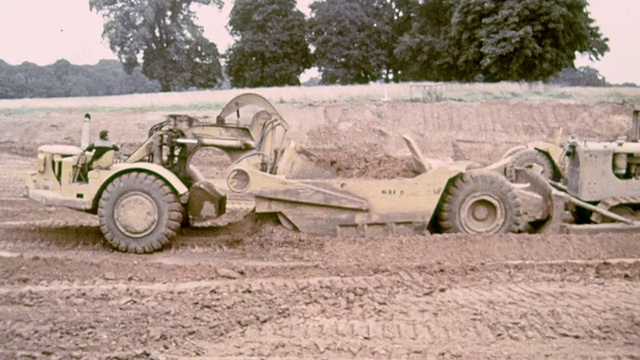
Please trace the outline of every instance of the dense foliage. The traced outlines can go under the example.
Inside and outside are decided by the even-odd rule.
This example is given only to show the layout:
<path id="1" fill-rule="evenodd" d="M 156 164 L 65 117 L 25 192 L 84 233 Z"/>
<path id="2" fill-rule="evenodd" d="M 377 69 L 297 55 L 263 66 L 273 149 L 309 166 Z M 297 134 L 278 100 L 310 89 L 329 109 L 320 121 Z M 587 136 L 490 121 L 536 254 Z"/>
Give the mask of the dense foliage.
<path id="1" fill-rule="evenodd" d="M 111 62 L 101 62 L 95 67 L 79 67 L 62 60 L 51 66 L 41 67 L 27 62 L 14 68 L 0 61 L 0 98 L 103 95 L 139 92 L 180 90 L 194 88 L 206 89 L 223 86 L 242 87 L 258 87 L 300 85 L 300 74 L 315 65 L 321 74 L 320 84 L 362 84 L 374 81 L 546 81 L 593 86 L 603 86 L 607 82 L 592 68 L 575 69 L 573 64 L 578 52 L 597 60 L 608 51 L 607 41 L 590 16 L 587 0 L 317 0 L 310 4 L 311 14 L 309 18 L 297 9 L 295 0 L 235 0 L 227 25 L 235 41 L 224 56 L 226 72 L 221 65 L 217 46 L 204 37 L 202 28 L 194 23 L 195 14 L 191 6 L 222 6 L 223 0 L 90 0 L 90 7 L 105 18 L 103 37 L 107 39 L 129 78 Z"/>
<path id="2" fill-rule="evenodd" d="M 103 35 L 109 42 L 111 48 L 129 73 L 142 62 L 142 73 L 149 78 L 159 80 L 163 91 L 179 90 L 192 87 L 205 88 L 213 88 L 222 81 L 222 73 L 217 46 L 204 37 L 202 27 L 194 23 L 195 14 L 191 8 L 192 4 L 223 6 L 221 0 L 150 0 L 146 1 L 130 0 L 90 0 L 91 9 L 101 14 L 105 20 Z"/>
<path id="3" fill-rule="evenodd" d="M 387 46 L 391 44 L 393 32 L 392 22 L 393 18 L 393 9 L 391 3 L 385 0 L 328 0 L 315 2 L 310 5 L 312 13 L 310 21 L 311 35 L 311 42 L 315 49 L 316 64 L 322 75 L 322 84 L 361 84 L 381 79 L 391 63 L 390 53 Z"/>
<path id="4" fill-rule="evenodd" d="M 431 0 L 415 6 L 411 9 L 412 13 L 411 28 L 402 35 L 395 49 L 395 54 L 402 63 L 400 80 L 422 80 L 447 81 L 456 79 L 456 68 L 455 64 L 457 50 L 451 45 L 451 20 L 454 14 L 458 0 Z"/>
<path id="5" fill-rule="evenodd" d="M 586 9 L 587 4 L 586 0 L 537 0 L 515 1 L 491 0 L 482 1 L 468 0 L 460 0 L 451 21 L 451 46 L 456 49 L 454 56 L 456 68 L 460 70 L 455 73 L 456 80 L 470 81 L 481 79 L 485 81 L 524 81 L 545 80 L 565 68 L 572 67 L 576 56 L 576 52 L 587 54 L 591 57 L 597 59 L 608 51 L 607 41 L 595 26 Z"/>
<path id="6" fill-rule="evenodd" d="M 447 81 L 526 81 L 545 80 L 565 68 L 572 67 L 577 51 L 596 59 L 608 51 L 607 42 L 588 14 L 586 0 L 426 0 L 422 1 L 390 0 L 325 0 L 312 3 L 311 29 L 316 58 L 324 83 L 360 83 L 379 79 L 385 74 L 393 73 L 393 81 L 418 80 Z"/>
<path id="7" fill-rule="evenodd" d="M 137 93 L 160 92 L 160 83 L 150 80 L 142 74 L 139 69 L 135 69 L 131 74 L 126 74 L 118 60 L 101 60 L 97 65 L 86 65 L 80 66 L 71 64 L 66 60 L 60 60 L 51 65 L 41 66 L 28 62 L 15 66 L 10 65 L 0 59 L 0 99 L 37 98 L 117 95 Z"/>
<path id="8" fill-rule="evenodd" d="M 237 39 L 227 53 L 227 72 L 233 87 L 263 87 L 293 85 L 300 85 L 299 75 L 313 64 L 311 53 L 306 36 L 307 32 L 307 25 L 304 14 L 296 9 L 296 0 L 236 0 L 230 14 L 229 24 L 230 32 Z"/>

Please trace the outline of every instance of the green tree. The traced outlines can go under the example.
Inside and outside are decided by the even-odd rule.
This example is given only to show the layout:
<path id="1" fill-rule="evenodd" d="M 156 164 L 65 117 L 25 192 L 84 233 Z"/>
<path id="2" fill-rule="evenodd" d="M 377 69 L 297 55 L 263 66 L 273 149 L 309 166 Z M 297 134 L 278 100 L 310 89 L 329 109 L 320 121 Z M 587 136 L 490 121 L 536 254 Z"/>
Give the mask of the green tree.
<path id="1" fill-rule="evenodd" d="M 462 0 L 451 20 L 452 30 L 453 48 L 458 49 L 456 66 L 460 69 L 456 77 L 460 80 L 473 80 L 479 77 L 491 82 L 507 80 L 512 81 L 524 80 L 528 81 L 545 80 L 567 67 L 572 67 L 576 56 L 576 52 L 586 54 L 591 58 L 597 60 L 609 50 L 607 44 L 608 39 L 603 37 L 587 10 L 587 0 L 490 0 L 484 1 Z"/>
<path id="2" fill-rule="evenodd" d="M 150 79 L 158 79 L 164 92 L 192 87 L 212 88 L 219 84 L 222 79 L 222 75 L 217 46 L 204 37 L 202 27 L 194 23 L 195 13 L 191 8 L 192 4 L 223 6 L 222 0 L 150 0 L 146 1 L 130 0 L 90 0 L 90 8 L 102 15 L 105 20 L 103 35 L 109 42 L 111 48 L 129 74 L 142 62 L 142 73 Z"/>
<path id="3" fill-rule="evenodd" d="M 411 28 L 403 33 L 395 49 L 395 55 L 401 63 L 399 65 L 403 80 L 419 80 L 446 81 L 455 79 L 455 67 L 456 49 L 452 46 L 451 31 L 451 20 L 460 0 L 428 0 L 409 9 L 411 13 Z"/>
<path id="4" fill-rule="evenodd" d="M 393 63 L 393 45 L 396 40 L 394 36 L 394 20 L 400 11 L 396 12 L 396 8 L 393 1 L 381 0 L 327 0 L 313 2 L 310 6 L 312 12 L 310 21 L 311 33 L 311 42 L 315 49 L 316 64 L 321 72 L 323 84 L 349 84 L 356 83 L 361 84 L 379 80 L 393 71 L 391 67 Z"/>
<path id="5" fill-rule="evenodd" d="M 387 17 L 387 21 L 389 25 L 389 30 L 383 40 L 383 48 L 386 53 L 387 64 L 385 64 L 384 75 L 385 82 L 393 81 L 396 82 L 407 80 L 403 73 L 403 69 L 405 69 L 407 64 L 401 59 L 397 57 L 396 50 L 402 37 L 406 33 L 411 30 L 414 17 L 415 10 L 420 4 L 414 0 L 386 0 L 385 10 L 381 14 Z"/>
<path id="6" fill-rule="evenodd" d="M 478 80 L 494 82 L 499 81 L 526 81 L 545 80 L 567 67 L 573 67 L 576 52 L 586 54 L 596 60 L 608 51 L 607 38 L 603 37 L 587 10 L 587 0 L 426 0 L 416 7 L 412 29 L 403 36 L 396 50 L 396 55 L 404 64 L 403 70 L 406 78 L 417 80 L 449 81 L 454 80 L 471 81 Z"/>
<path id="7" fill-rule="evenodd" d="M 310 68 L 313 62 L 307 39 L 308 30 L 304 14 L 296 9 L 296 0 L 236 0 L 230 14 L 229 24 L 230 32 L 237 39 L 227 52 L 227 70 L 232 87 L 260 87 L 294 85 L 300 85 L 299 76 L 304 70 Z"/>

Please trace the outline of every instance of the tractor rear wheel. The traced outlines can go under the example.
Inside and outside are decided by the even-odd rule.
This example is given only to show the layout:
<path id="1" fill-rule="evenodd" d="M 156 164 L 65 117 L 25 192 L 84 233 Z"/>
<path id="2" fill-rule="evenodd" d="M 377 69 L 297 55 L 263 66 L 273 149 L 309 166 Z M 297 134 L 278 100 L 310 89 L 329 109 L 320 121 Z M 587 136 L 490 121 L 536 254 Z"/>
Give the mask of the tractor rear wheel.
<path id="1" fill-rule="evenodd" d="M 516 146 L 509 149 L 503 154 L 502 159 L 508 158 L 516 153 L 526 149 L 526 146 L 522 145 L 518 145 L 520 146 Z"/>
<path id="2" fill-rule="evenodd" d="M 183 208 L 173 190 L 160 179 L 150 174 L 139 172 L 125 174 L 116 179 L 107 186 L 99 202 L 98 213 L 101 229 L 107 241 L 115 248 L 123 252 L 150 253 L 160 249 L 169 244 L 175 237 L 181 225 L 183 214 Z"/>
<path id="3" fill-rule="evenodd" d="M 446 194 L 438 217 L 440 229 L 445 233 L 495 234 L 500 233 L 517 232 L 520 227 L 521 205 L 514 190 L 507 180 L 495 173 L 476 171 L 472 171 L 463 174 L 457 178 Z"/>
<path id="4" fill-rule="evenodd" d="M 533 169 L 535 165 L 539 166 L 541 169 L 541 174 L 545 179 L 552 180 L 556 180 L 557 178 L 555 170 L 552 161 L 543 153 L 534 149 L 526 149 L 513 153 L 512 159 L 506 169 L 506 177 L 512 182 L 516 182 L 516 174 L 515 169 L 518 168 Z"/>

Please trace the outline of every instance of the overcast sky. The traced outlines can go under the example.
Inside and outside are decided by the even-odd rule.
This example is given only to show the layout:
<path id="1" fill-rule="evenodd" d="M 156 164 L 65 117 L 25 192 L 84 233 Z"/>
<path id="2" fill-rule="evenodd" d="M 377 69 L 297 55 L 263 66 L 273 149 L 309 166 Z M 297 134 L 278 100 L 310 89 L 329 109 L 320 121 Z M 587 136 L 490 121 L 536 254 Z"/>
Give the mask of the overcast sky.
<path id="1" fill-rule="evenodd" d="M 95 64 L 101 59 L 115 59 L 106 42 L 101 37 L 103 22 L 100 16 L 89 11 L 88 0 L 0 0 L 0 59 L 14 65 L 27 61 L 42 65 L 47 65 L 64 58 L 73 64 Z M 589 11 L 604 35 L 609 38 L 610 51 L 599 62 L 591 63 L 586 59 L 577 59 L 576 66 L 590 66 L 597 69 L 611 83 L 633 82 L 640 85 L 640 7 L 640 0 L 590 0 Z M 233 1 L 226 0 L 227 5 L 220 11 L 212 7 L 199 11 L 199 23 L 205 27 L 205 35 L 216 44 L 221 52 L 225 51 L 232 41 L 226 29 L 227 17 Z M 298 7 L 308 15 L 308 0 L 298 0 Z"/>

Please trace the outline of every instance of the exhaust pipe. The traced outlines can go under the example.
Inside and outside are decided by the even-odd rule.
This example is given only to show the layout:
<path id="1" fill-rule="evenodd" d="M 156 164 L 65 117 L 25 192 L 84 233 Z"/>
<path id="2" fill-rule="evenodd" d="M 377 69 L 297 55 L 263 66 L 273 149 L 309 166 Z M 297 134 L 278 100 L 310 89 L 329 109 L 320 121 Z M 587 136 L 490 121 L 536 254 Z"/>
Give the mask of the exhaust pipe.
<path id="1" fill-rule="evenodd" d="M 90 141 L 90 125 L 91 117 L 89 113 L 84 114 L 84 119 L 82 127 L 81 139 L 80 146 L 82 149 L 86 149 L 89 145 Z"/>
<path id="2" fill-rule="evenodd" d="M 632 142 L 637 142 L 640 138 L 640 110 L 638 109 L 633 110 L 632 125 L 630 140 Z"/>

